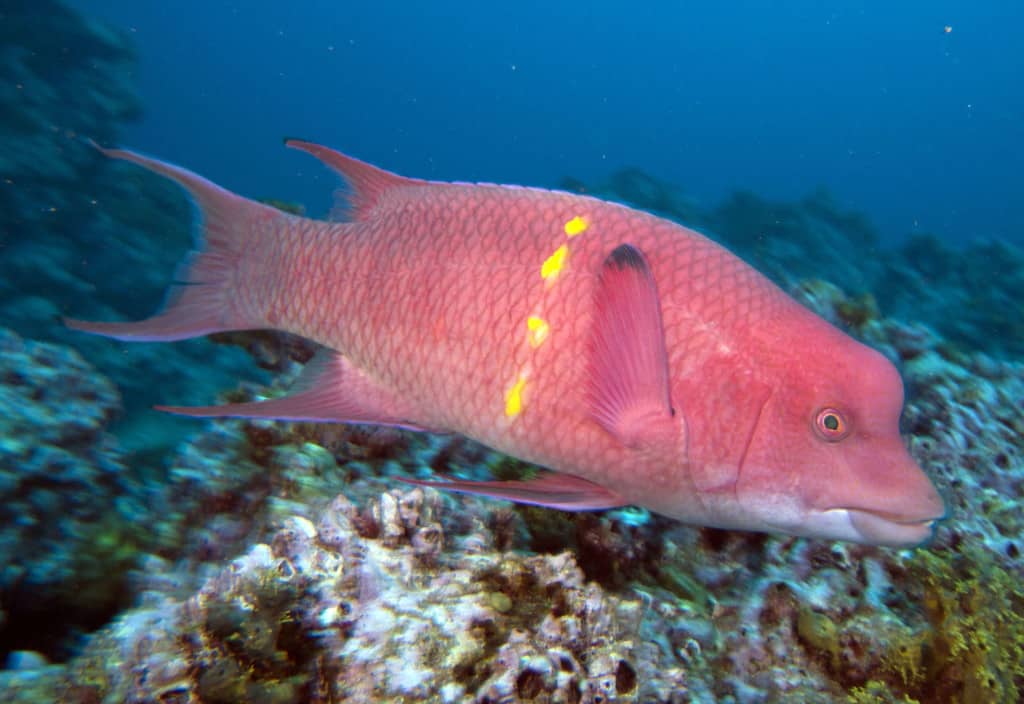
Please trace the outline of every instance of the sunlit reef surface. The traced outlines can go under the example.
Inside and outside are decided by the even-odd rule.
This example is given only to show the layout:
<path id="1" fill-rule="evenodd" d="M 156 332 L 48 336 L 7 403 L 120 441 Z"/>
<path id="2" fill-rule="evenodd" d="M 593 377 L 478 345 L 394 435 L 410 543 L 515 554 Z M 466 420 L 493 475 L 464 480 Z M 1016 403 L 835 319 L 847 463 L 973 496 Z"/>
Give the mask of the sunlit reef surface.
<path id="1" fill-rule="evenodd" d="M 0 61 L 31 101 L 6 96 L 0 116 L 0 316 L 9 328 L 0 333 L 0 633 L 8 669 L 0 674 L 0 699 L 20 702 L 609 701 L 1013 702 L 1024 692 L 1024 545 L 1019 504 L 1024 476 L 1024 366 L 1014 361 L 1024 353 L 1024 256 L 998 241 L 955 251 L 924 235 L 895 250 L 885 247 L 866 219 L 817 192 L 798 203 L 771 203 L 743 193 L 708 211 L 688 202 L 679 191 L 631 169 L 594 188 L 572 180 L 564 186 L 631 202 L 714 234 L 825 317 L 883 351 L 901 367 L 908 389 L 904 426 L 912 451 L 946 496 L 951 514 L 926 550 L 903 551 L 692 528 L 638 511 L 570 514 L 402 487 L 390 477 L 446 472 L 471 477 L 518 477 L 531 469 L 459 438 L 319 425 L 236 421 L 159 424 L 139 409 L 154 401 L 207 402 L 218 388 L 232 401 L 281 392 L 312 352 L 303 341 L 267 333 L 220 335 L 218 343 L 131 346 L 69 334 L 54 319 L 69 308 L 82 317 L 137 317 L 150 313 L 189 240 L 188 206 L 177 192 L 133 169 L 100 160 L 70 132 L 116 141 L 114 125 L 138 112 L 129 79 L 133 53 L 123 38 L 46 2 L 2 11 Z M 268 372 L 270 388 L 238 378 L 257 379 L 251 359 Z"/>

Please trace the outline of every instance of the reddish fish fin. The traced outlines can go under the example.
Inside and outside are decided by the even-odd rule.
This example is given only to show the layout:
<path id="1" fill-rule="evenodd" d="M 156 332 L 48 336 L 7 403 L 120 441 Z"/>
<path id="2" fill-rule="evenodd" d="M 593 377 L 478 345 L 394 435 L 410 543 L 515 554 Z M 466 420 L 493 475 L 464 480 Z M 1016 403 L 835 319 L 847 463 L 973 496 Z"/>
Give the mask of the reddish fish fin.
<path id="1" fill-rule="evenodd" d="M 610 433 L 631 447 L 643 444 L 654 434 L 660 433 L 674 414 L 669 393 L 667 356 L 658 295 L 654 279 L 644 255 L 631 244 L 623 244 L 613 250 L 604 261 L 599 275 L 594 298 L 595 314 L 589 349 L 588 400 L 593 418 Z"/>
<path id="2" fill-rule="evenodd" d="M 165 341 L 185 339 L 220 331 L 249 329 L 262 326 L 258 317 L 239 309 L 232 297 L 238 265 L 246 249 L 255 249 L 252 241 L 285 225 L 290 217 L 271 207 L 240 197 L 185 169 L 129 151 L 96 147 L 106 156 L 131 162 L 174 181 L 188 191 L 201 211 L 202 227 L 197 236 L 196 251 L 191 252 L 179 266 L 174 277 L 176 283 L 170 287 L 162 311 L 150 318 L 135 322 L 90 322 L 67 318 L 64 322 L 69 328 L 129 341 Z"/>
<path id="3" fill-rule="evenodd" d="M 285 140 L 286 146 L 306 152 L 317 158 L 341 175 L 347 183 L 350 190 L 342 196 L 342 200 L 347 203 L 347 207 L 340 207 L 341 215 L 358 221 L 365 220 L 382 195 L 392 188 L 414 185 L 424 185 L 426 181 L 404 177 L 382 169 L 318 144 L 290 138 Z"/>
<path id="4" fill-rule="evenodd" d="M 417 415 L 411 405 L 352 365 L 346 358 L 336 352 L 321 350 L 304 368 L 289 395 L 268 401 L 197 407 L 157 406 L 158 410 L 195 417 L 216 417 L 261 418 L 292 421 L 361 423 L 388 426 L 420 431 L 428 430 L 411 419 Z"/>
<path id="5" fill-rule="evenodd" d="M 400 478 L 405 483 L 457 492 L 570 511 L 602 510 L 624 506 L 627 502 L 613 492 L 597 484 L 573 475 L 554 473 L 546 473 L 533 479 L 520 481 L 468 481 L 464 480 L 434 481 Z"/>

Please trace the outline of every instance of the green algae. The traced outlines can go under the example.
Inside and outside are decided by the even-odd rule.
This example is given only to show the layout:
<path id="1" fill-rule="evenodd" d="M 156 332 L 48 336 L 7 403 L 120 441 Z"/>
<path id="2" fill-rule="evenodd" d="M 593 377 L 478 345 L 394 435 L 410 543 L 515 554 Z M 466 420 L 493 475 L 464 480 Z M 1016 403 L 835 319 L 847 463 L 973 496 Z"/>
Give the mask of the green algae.
<path id="1" fill-rule="evenodd" d="M 922 553 L 913 564 L 925 584 L 925 609 L 931 628 L 927 633 L 922 664 L 926 672 L 921 694 L 949 692 L 951 702 L 1019 701 L 1024 680 L 1024 593 L 1019 580 L 1000 566 L 989 551 L 980 547 L 973 547 L 951 561 L 929 553 Z"/>
<path id="2" fill-rule="evenodd" d="M 1000 566 L 991 552 L 980 546 L 968 545 L 951 555 L 920 551 L 908 563 L 907 579 L 921 590 L 923 617 L 922 628 L 903 624 L 878 645 L 884 647 L 875 677 L 864 686 L 851 689 L 849 702 L 919 702 L 923 704 L 964 704 L 1019 701 L 1024 688 L 1024 594 L 1019 579 Z"/>
<path id="3" fill-rule="evenodd" d="M 303 689 L 309 685 L 308 661 L 316 654 L 316 644 L 298 635 L 301 629 L 299 622 L 304 591 L 293 582 L 271 573 L 249 582 L 244 597 L 225 595 L 208 603 L 204 628 L 207 645 L 204 649 L 203 664 L 196 683 L 198 691 L 204 701 L 219 702 L 244 701 L 271 704 L 285 704 L 302 701 Z"/>
<path id="4" fill-rule="evenodd" d="M 82 525 L 77 539 L 82 547 L 71 555 L 72 559 L 66 563 L 68 571 L 75 577 L 53 587 L 49 609 L 58 609 L 66 613 L 74 609 L 77 613 L 103 616 L 123 607 L 126 595 L 126 579 L 128 571 L 136 562 L 146 542 L 145 530 L 140 530 L 124 518 L 111 514 L 100 518 L 96 523 Z M 46 615 L 40 614 L 41 620 Z"/>
<path id="5" fill-rule="evenodd" d="M 503 481 L 526 480 L 536 477 L 541 468 L 536 465 L 526 462 L 510 456 L 502 455 L 495 461 L 488 466 L 488 469 L 493 476 L 495 480 Z"/>
<path id="6" fill-rule="evenodd" d="M 715 600 L 712 594 L 699 582 L 670 561 L 666 561 L 657 572 L 655 579 L 656 583 L 683 601 L 694 605 L 703 612 L 710 614 L 714 607 Z"/>
<path id="7" fill-rule="evenodd" d="M 847 704 L 920 704 L 919 700 L 913 699 L 906 695 L 895 695 L 883 681 L 871 680 L 862 687 L 854 687 L 847 696 Z"/>
<path id="8" fill-rule="evenodd" d="M 509 613 L 513 607 L 513 603 L 510 597 L 502 592 L 489 592 L 487 597 L 489 605 L 496 611 L 503 614 Z"/>
<path id="9" fill-rule="evenodd" d="M 870 322 L 882 318 L 875 298 L 870 292 L 854 298 L 847 298 L 838 302 L 836 306 L 836 312 L 842 322 L 857 332 Z"/>
<path id="10" fill-rule="evenodd" d="M 817 650 L 828 654 L 833 671 L 838 670 L 840 659 L 840 650 L 839 629 L 833 619 L 826 614 L 817 612 L 805 605 L 800 610 L 797 617 L 797 632 L 800 638 L 809 646 Z"/>

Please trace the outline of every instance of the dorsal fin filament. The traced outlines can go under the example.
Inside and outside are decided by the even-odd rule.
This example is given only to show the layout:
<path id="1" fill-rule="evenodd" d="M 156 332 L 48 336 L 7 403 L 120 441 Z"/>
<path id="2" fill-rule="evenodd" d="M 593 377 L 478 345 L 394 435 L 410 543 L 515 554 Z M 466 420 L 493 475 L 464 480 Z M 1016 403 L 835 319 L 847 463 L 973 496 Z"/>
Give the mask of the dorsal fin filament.
<path id="1" fill-rule="evenodd" d="M 429 182 L 424 180 L 404 177 L 377 167 L 324 146 L 301 140 L 289 138 L 285 140 L 286 146 L 309 153 L 321 161 L 342 176 L 349 188 L 346 197 L 348 207 L 342 209 L 352 219 L 358 221 L 365 220 L 383 195 L 392 189 L 409 186 L 423 185 Z"/>

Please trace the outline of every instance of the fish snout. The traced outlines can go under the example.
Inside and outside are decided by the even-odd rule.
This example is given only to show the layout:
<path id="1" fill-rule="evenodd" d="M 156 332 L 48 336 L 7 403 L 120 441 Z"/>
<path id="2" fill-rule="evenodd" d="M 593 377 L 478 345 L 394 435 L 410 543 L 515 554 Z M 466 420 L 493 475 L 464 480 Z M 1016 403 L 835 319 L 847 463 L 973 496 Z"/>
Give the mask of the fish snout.
<path id="1" fill-rule="evenodd" d="M 875 445 L 866 452 L 860 453 L 847 465 L 847 479 L 831 482 L 817 502 L 816 522 L 826 525 L 843 539 L 869 544 L 893 547 L 911 547 L 927 541 L 932 535 L 936 523 L 946 516 L 946 507 L 934 484 L 901 443 L 894 442 L 887 447 Z"/>
<path id="2" fill-rule="evenodd" d="M 875 494 L 876 501 L 855 504 L 844 507 L 847 512 L 851 525 L 859 535 L 862 542 L 895 547 L 909 547 L 923 543 L 931 537 L 936 523 L 946 517 L 946 508 L 943 500 L 933 483 L 908 454 L 905 463 L 896 471 L 890 470 L 889 475 L 894 481 L 881 483 L 882 491 Z"/>

